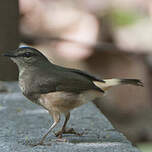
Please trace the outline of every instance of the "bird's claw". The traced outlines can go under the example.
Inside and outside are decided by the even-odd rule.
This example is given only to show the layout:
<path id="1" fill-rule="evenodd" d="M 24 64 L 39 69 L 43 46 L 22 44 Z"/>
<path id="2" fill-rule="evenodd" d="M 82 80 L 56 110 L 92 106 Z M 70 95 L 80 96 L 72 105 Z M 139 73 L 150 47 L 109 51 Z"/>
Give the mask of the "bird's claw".
<path id="1" fill-rule="evenodd" d="M 56 133 L 55 134 L 56 137 L 61 138 L 62 138 L 62 134 L 74 134 L 80 136 L 84 135 L 82 134 L 84 133 L 78 133 L 72 128 L 68 128 L 70 129 L 61 130 Z"/>

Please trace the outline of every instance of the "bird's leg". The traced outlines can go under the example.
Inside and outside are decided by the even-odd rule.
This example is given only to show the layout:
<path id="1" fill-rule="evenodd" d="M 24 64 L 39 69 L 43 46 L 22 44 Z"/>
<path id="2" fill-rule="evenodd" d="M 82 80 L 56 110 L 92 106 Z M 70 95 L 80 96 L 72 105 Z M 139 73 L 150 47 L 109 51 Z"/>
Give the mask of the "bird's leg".
<path id="1" fill-rule="evenodd" d="M 66 128 L 66 125 L 70 117 L 70 112 L 69 112 L 65 114 L 65 120 L 61 130 L 54 134 L 58 137 L 61 138 L 62 138 L 62 134 L 75 134 L 80 136 L 82 134 L 77 133 L 73 128 Z"/>
<path id="2" fill-rule="evenodd" d="M 35 146 L 39 145 L 43 145 L 43 143 L 45 139 L 47 136 L 58 123 L 60 120 L 60 114 L 57 112 L 51 112 L 54 122 L 45 135 L 44 135 L 39 143 L 34 145 Z"/>
<path id="3" fill-rule="evenodd" d="M 66 125 L 70 117 L 70 112 L 69 112 L 65 114 L 65 120 L 61 130 L 54 134 L 58 137 L 61 138 L 62 138 L 62 135 L 65 131 Z"/>

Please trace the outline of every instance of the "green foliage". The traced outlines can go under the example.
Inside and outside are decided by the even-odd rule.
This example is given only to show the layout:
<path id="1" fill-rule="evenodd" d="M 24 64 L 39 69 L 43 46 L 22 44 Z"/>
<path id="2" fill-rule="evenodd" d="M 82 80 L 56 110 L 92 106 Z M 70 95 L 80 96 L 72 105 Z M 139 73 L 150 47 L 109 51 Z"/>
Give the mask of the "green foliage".
<path id="1" fill-rule="evenodd" d="M 131 12 L 124 10 L 120 10 L 116 9 L 118 10 L 112 10 L 111 14 L 110 12 L 111 16 L 110 14 L 112 21 L 112 23 L 117 26 L 126 26 L 136 23 L 140 18 L 141 20 L 141 15 L 137 14 L 137 12 L 133 12 L 129 11 Z"/>
<path id="2" fill-rule="evenodd" d="M 137 147 L 142 151 L 140 152 L 152 152 L 152 143 L 140 143 L 138 145 L 137 143 Z"/>

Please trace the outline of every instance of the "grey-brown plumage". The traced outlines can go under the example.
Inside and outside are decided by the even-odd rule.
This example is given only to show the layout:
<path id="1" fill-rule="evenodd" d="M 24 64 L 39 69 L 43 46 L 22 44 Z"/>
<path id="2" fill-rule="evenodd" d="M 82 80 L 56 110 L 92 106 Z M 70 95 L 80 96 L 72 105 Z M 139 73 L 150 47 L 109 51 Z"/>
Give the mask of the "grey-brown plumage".
<path id="1" fill-rule="evenodd" d="M 61 138 L 63 132 L 70 132 L 66 128 L 66 124 L 70 117 L 70 110 L 88 102 L 88 101 L 92 101 L 102 96 L 104 92 L 110 87 L 122 84 L 130 84 L 142 86 L 142 81 L 135 79 L 109 79 L 105 80 L 99 79 L 91 75 L 86 73 L 79 70 L 67 68 L 56 65 L 52 63 L 41 53 L 37 50 L 33 48 L 29 47 L 24 47 L 22 48 L 18 48 L 17 50 L 8 52 L 3 55 L 10 57 L 17 65 L 19 69 L 19 84 L 23 94 L 33 102 L 42 106 L 53 116 L 54 122 L 47 133 L 43 137 L 39 144 L 42 144 L 44 140 L 49 133 L 56 125 L 60 119 L 60 114 L 63 113 L 66 118 L 63 126 L 61 130 L 58 134 Z"/>

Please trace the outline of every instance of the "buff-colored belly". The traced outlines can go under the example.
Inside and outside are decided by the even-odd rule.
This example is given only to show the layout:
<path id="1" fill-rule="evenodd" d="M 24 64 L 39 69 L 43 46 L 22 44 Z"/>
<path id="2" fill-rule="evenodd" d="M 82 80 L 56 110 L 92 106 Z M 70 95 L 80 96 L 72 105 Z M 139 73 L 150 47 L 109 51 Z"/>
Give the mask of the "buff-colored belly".
<path id="1" fill-rule="evenodd" d="M 55 92 L 41 95 L 39 99 L 39 103 L 45 108 L 50 111 L 57 111 L 61 113 L 65 113 L 77 107 L 90 101 L 93 101 L 95 98 L 100 97 L 104 94 L 103 93 L 98 91 L 90 90 L 79 94 L 66 92 Z"/>

